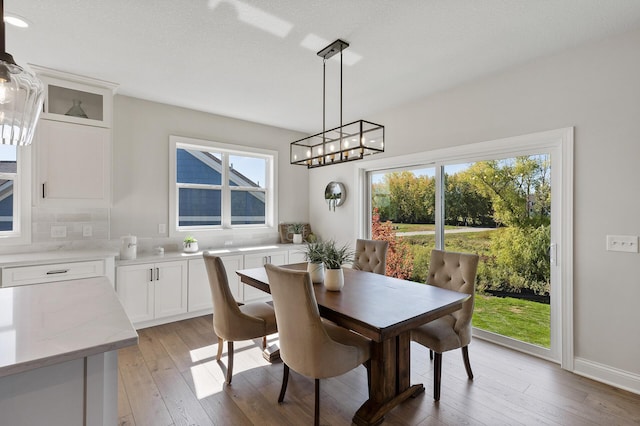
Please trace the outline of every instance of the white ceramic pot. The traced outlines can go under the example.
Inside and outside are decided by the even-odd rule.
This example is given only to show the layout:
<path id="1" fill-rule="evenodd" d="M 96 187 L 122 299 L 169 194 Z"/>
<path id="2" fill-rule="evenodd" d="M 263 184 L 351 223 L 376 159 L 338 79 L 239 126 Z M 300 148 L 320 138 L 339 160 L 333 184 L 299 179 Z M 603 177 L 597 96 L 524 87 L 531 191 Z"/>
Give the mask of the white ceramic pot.
<path id="1" fill-rule="evenodd" d="M 192 242 L 188 243 L 183 243 L 183 251 L 189 253 L 193 253 L 198 252 L 198 243 L 196 242 Z"/>
<path id="2" fill-rule="evenodd" d="M 293 244 L 301 244 L 303 240 L 302 234 L 293 234 Z"/>
<path id="3" fill-rule="evenodd" d="M 338 269 L 327 269 L 325 273 L 324 284 L 327 290 L 334 291 L 340 291 L 344 285 L 344 276 L 342 268 Z"/>
<path id="4" fill-rule="evenodd" d="M 322 283 L 324 280 L 324 272 L 325 268 L 323 263 L 316 263 L 308 262 L 307 266 L 307 270 L 310 274 L 312 282 L 315 283 Z"/>

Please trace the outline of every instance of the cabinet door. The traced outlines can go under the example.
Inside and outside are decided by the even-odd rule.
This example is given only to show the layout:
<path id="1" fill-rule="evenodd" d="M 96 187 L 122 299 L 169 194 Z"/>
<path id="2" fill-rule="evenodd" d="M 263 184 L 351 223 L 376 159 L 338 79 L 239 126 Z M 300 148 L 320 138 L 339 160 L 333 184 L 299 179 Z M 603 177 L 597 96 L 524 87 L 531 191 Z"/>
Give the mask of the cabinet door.
<path id="1" fill-rule="evenodd" d="M 153 264 L 143 264 L 141 265 L 121 266 L 117 268 L 116 285 L 116 290 L 119 298 L 131 322 L 136 323 L 154 319 L 154 273 Z"/>
<path id="2" fill-rule="evenodd" d="M 242 301 L 242 285 L 244 285 L 240 282 L 240 278 L 236 273 L 236 271 L 244 268 L 244 256 L 240 255 L 234 255 L 232 256 L 225 256 L 221 257 L 224 265 L 228 280 L 230 289 L 236 301 Z"/>
<path id="3" fill-rule="evenodd" d="M 200 310 L 209 309 L 213 308 L 212 298 L 204 260 L 205 259 L 193 259 L 188 261 L 188 311 L 192 312 Z"/>
<path id="4" fill-rule="evenodd" d="M 244 268 L 254 268 L 262 266 L 267 263 L 270 263 L 276 265 L 288 264 L 288 255 L 287 251 L 276 251 L 274 252 L 269 252 L 245 255 L 244 258 L 245 264 Z M 260 300 L 269 300 L 270 296 L 266 293 L 249 285 L 243 284 L 243 302 L 250 302 Z"/>
<path id="5" fill-rule="evenodd" d="M 36 194 L 38 203 L 53 206 L 106 207 L 109 203 L 110 173 L 110 145 L 111 129 L 87 126 L 53 121 L 41 120 L 38 124 L 37 136 L 38 142 L 36 146 L 37 164 Z"/>
<path id="6" fill-rule="evenodd" d="M 175 261 L 158 263 L 154 265 L 155 279 L 154 285 L 155 319 L 179 314 L 187 312 L 187 261 Z"/>
<path id="7" fill-rule="evenodd" d="M 293 249 L 288 251 L 288 262 L 286 262 L 290 264 L 301 263 L 306 263 L 307 261 L 305 256 L 305 252 L 301 249 Z"/>

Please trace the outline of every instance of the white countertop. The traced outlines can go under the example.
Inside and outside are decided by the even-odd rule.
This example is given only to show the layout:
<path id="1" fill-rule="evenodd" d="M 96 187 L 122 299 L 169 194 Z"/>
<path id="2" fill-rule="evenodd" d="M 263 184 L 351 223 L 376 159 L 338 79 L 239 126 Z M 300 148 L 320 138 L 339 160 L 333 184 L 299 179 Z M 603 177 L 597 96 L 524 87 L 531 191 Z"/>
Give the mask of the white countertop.
<path id="1" fill-rule="evenodd" d="M 8 267 L 35 264 L 46 264 L 62 262 L 85 261 L 87 260 L 102 259 L 106 257 L 114 257 L 118 255 L 118 251 L 112 250 L 57 250 L 53 251 L 43 251 L 26 253 L 10 254 L 0 254 L 0 267 Z"/>
<path id="2" fill-rule="evenodd" d="M 0 288 L 0 377 L 121 348 L 137 344 L 138 336 L 130 322 L 108 279 L 104 277 L 92 278 L 16 287 Z"/>
<path id="3" fill-rule="evenodd" d="M 178 260 L 184 260 L 202 258 L 202 252 L 207 251 L 218 256 L 271 252 L 275 250 L 303 250 L 306 245 L 300 244 L 277 244 L 264 244 L 252 246 L 237 246 L 225 248 L 213 248 L 205 249 L 192 253 L 188 253 L 180 251 L 169 251 L 161 255 L 150 253 L 138 253 L 135 260 L 121 260 L 116 257 L 116 262 L 117 266 L 132 265 L 153 262 L 158 262 Z"/>

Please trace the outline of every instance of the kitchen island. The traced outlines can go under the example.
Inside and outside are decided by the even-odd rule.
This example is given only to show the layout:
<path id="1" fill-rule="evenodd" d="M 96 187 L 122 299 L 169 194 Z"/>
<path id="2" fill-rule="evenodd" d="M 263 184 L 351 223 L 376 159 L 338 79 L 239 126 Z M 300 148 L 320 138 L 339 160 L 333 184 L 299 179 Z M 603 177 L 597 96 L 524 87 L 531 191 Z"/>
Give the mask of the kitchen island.
<path id="1" fill-rule="evenodd" d="M 109 280 L 104 277 L 98 277 L 50 283 L 0 288 L 0 403 L 1 423 L 11 425 L 113 425 L 117 423 L 117 349 L 137 344 L 138 336 L 123 309 Z"/>

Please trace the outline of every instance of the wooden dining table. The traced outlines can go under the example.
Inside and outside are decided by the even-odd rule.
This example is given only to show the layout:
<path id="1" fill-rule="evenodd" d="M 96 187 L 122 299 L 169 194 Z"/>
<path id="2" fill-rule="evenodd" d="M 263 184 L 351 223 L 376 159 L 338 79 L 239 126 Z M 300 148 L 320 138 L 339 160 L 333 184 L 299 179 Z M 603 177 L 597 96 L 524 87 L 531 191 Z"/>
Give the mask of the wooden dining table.
<path id="1" fill-rule="evenodd" d="M 372 340 L 371 357 L 371 386 L 369 398 L 354 415 L 353 422 L 358 425 L 376 425 L 382 422 L 386 413 L 408 398 L 424 391 L 422 383 L 410 385 L 410 330 L 421 325 L 460 309 L 469 295 L 428 285 L 344 267 L 344 286 L 341 291 L 329 291 L 321 284 L 314 284 L 314 291 L 321 316 L 341 326 L 354 331 Z M 270 294 L 268 277 L 264 267 L 236 271 L 242 282 Z M 283 266 L 288 268 L 302 270 L 306 269 L 306 263 Z"/>

